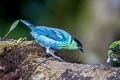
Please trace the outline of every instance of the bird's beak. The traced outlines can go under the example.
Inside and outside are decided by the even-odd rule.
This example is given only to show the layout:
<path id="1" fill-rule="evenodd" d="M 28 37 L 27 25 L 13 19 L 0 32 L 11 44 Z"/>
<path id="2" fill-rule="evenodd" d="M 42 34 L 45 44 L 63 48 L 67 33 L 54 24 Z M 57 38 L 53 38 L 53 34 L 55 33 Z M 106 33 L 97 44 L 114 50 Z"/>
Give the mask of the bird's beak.
<path id="1" fill-rule="evenodd" d="M 79 47 L 80 51 L 84 53 L 86 51 L 84 49 L 80 47 L 80 49 Z"/>

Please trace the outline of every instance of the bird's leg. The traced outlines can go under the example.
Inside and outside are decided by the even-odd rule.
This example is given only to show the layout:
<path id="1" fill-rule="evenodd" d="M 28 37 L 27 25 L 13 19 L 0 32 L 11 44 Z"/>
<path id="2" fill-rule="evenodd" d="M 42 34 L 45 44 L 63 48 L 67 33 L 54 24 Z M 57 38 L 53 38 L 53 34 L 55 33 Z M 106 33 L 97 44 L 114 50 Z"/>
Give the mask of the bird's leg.
<path id="1" fill-rule="evenodd" d="M 65 61 L 63 59 L 59 57 L 54 54 L 55 50 L 48 48 L 46 48 L 46 53 L 51 55 L 61 61 Z"/>

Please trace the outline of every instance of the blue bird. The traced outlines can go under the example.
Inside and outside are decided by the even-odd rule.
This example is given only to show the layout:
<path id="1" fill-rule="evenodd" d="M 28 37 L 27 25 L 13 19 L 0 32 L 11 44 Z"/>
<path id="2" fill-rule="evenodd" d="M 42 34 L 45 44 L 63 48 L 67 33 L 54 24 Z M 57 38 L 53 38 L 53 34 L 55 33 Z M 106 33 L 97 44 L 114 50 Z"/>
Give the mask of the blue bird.
<path id="1" fill-rule="evenodd" d="M 58 50 L 76 50 L 80 49 L 80 51 L 84 52 L 84 50 L 82 46 L 82 45 L 79 40 L 78 40 L 74 37 L 73 37 L 68 33 L 63 30 L 55 28 L 51 28 L 44 26 L 35 26 L 26 20 L 19 20 L 29 28 L 31 29 L 31 30 L 30 34 L 35 38 L 36 42 L 40 44 L 42 46 L 46 48 L 46 53 L 51 55 L 56 58 L 60 60 L 62 60 L 62 59 L 54 54 L 55 51 Z"/>

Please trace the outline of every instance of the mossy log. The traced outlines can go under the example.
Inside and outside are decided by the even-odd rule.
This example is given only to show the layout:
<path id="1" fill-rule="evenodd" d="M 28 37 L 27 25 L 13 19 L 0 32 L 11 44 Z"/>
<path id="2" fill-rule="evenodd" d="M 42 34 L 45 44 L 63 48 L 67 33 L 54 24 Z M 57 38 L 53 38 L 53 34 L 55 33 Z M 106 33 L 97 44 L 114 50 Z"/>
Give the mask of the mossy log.
<path id="1" fill-rule="evenodd" d="M 62 62 L 50 57 L 46 57 L 46 54 L 43 48 L 38 44 L 34 42 L 30 41 L 24 41 L 20 42 L 16 41 L 0 41 L 0 80 L 120 80 L 120 70 L 119 68 L 115 68 L 108 66 L 100 64 L 88 64 L 81 64 L 66 62 Z"/>

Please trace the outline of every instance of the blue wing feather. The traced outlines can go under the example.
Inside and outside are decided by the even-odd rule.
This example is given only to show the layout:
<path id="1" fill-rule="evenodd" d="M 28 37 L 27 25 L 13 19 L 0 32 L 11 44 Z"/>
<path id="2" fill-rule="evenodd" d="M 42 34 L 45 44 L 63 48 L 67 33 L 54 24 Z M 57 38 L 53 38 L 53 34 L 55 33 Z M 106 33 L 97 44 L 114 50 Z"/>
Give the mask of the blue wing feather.
<path id="1" fill-rule="evenodd" d="M 32 27 L 32 31 L 31 34 L 35 37 L 36 36 L 43 35 L 51 39 L 58 41 L 68 41 L 70 40 L 67 40 L 71 38 L 70 34 L 69 34 L 63 30 L 55 28 L 51 28 L 43 26 L 37 26 L 33 28 Z"/>

